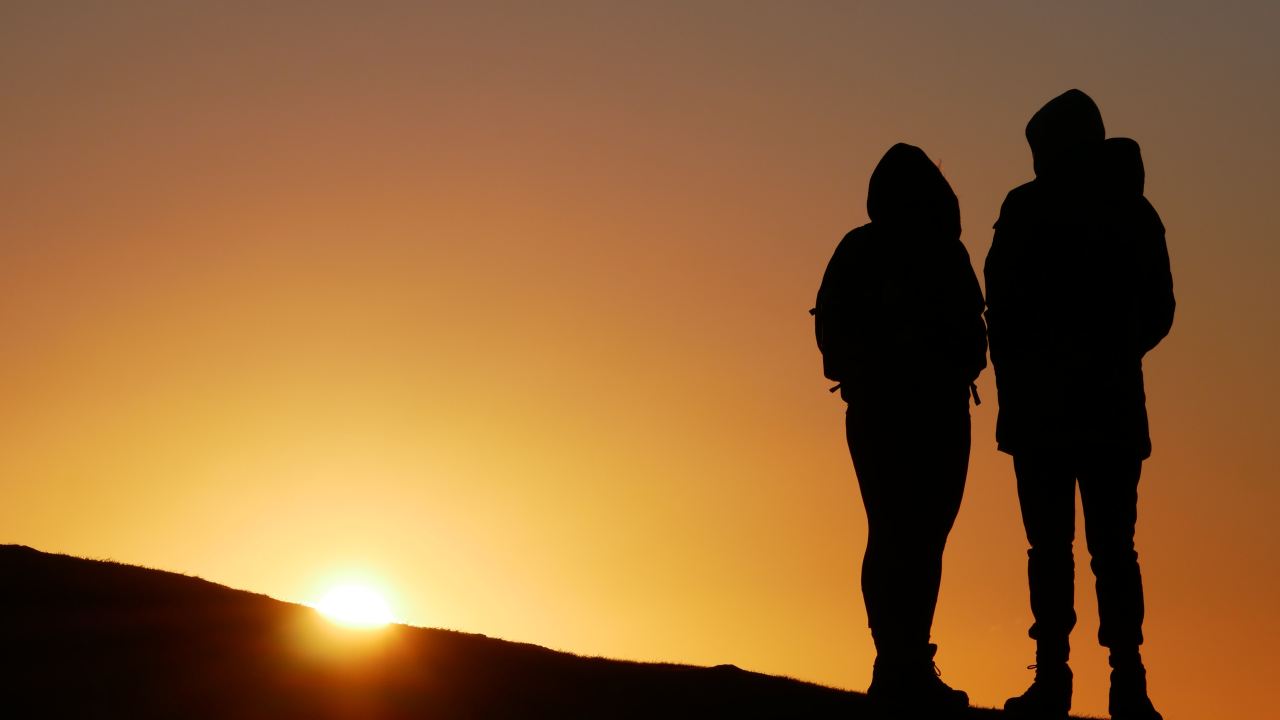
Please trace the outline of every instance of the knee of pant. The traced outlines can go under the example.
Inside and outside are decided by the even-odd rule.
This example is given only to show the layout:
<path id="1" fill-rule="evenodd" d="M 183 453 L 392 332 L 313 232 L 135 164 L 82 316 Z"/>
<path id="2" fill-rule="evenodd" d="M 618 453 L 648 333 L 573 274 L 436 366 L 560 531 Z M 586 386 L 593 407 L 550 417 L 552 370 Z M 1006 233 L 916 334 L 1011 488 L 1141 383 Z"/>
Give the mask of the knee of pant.
<path id="1" fill-rule="evenodd" d="M 1131 544 L 1128 548 L 1109 548 L 1105 551 L 1093 551 L 1090 564 L 1095 574 L 1104 573 L 1116 569 L 1128 568 L 1137 566 L 1138 555 Z"/>
<path id="2" fill-rule="evenodd" d="M 1074 564 L 1073 547 L 1071 543 L 1043 543 L 1032 547 L 1028 551 L 1028 557 L 1032 562 L 1055 564 Z"/>
<path id="3" fill-rule="evenodd" d="M 1136 561 L 1137 555 L 1132 535 L 1101 535 L 1097 537 L 1091 537 L 1087 539 L 1087 547 L 1094 560 L 1109 563 L 1130 563 Z"/>
<path id="4" fill-rule="evenodd" d="M 941 556 L 945 546 L 945 538 L 941 541 L 934 537 L 906 532 L 896 532 L 883 534 L 877 544 L 878 548 L 886 554 L 914 563 L 924 562 L 931 558 Z"/>
<path id="5" fill-rule="evenodd" d="M 886 523 L 878 524 L 874 527 L 869 527 L 868 542 L 879 544 L 897 549 L 918 546 L 926 536 L 919 529 L 905 523 Z"/>

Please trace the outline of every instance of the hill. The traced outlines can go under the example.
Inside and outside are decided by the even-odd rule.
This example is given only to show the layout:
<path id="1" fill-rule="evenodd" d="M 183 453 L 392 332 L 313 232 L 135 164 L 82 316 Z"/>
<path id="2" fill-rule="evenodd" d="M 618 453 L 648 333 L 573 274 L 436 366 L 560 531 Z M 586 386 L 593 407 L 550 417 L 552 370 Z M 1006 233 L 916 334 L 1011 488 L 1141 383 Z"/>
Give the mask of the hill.
<path id="1" fill-rule="evenodd" d="M 398 625 L 374 631 L 348 630 L 332 625 L 310 608 L 218 585 L 195 577 L 108 562 L 42 553 L 25 546 L 0 546 L 0 679 L 5 717 L 102 718 L 467 718 L 868 717 L 863 695 L 745 671 L 729 665 L 713 667 L 638 663 L 586 657 L 471 634 Z M 1000 712 L 974 710 L 972 718 L 999 718 Z"/>

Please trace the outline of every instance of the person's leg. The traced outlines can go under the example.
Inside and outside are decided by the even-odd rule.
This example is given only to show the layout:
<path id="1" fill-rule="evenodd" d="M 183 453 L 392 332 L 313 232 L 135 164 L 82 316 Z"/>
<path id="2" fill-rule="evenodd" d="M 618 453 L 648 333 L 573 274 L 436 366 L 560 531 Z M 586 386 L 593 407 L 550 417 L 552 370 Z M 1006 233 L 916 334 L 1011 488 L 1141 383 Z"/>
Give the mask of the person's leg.
<path id="1" fill-rule="evenodd" d="M 1139 650 L 1143 640 L 1142 629 L 1144 603 L 1140 568 L 1134 542 L 1137 506 L 1137 487 L 1141 472 L 1141 460 L 1130 457 L 1094 459 L 1083 466 L 1079 477 L 1091 566 L 1095 575 L 1099 612 L 1099 643 L 1110 650 L 1111 678 L 1110 709 L 1113 720 L 1160 720 L 1161 716 L 1154 708 L 1147 694 L 1146 675 Z"/>
<path id="2" fill-rule="evenodd" d="M 868 545 L 863 564 L 862 580 L 869 621 L 879 651 L 922 653 L 928 643 L 941 580 L 943 552 L 962 500 L 969 458 L 970 432 L 967 397 L 960 398 L 961 402 L 942 407 L 937 403 L 906 410 L 900 407 L 873 415 L 864 408 L 850 408 L 846 423 L 847 437 L 868 520 Z"/>
<path id="3" fill-rule="evenodd" d="M 938 408 L 933 422 L 921 423 L 912 447 L 904 450 L 904 456 L 911 455 L 913 472 L 905 501 L 916 513 L 918 521 L 912 529 L 913 542 L 906 542 L 912 553 L 909 563 L 919 568 L 908 604 L 912 624 L 918 636 L 929 640 L 941 584 L 945 546 L 960 509 L 966 483 L 971 443 L 971 426 L 967 394 L 961 401 Z"/>
<path id="4" fill-rule="evenodd" d="M 1073 543 L 1075 520 L 1075 486 L 1074 467 L 1062 456 L 1020 454 L 1014 458 L 1020 507 L 1028 542 L 1028 575 L 1031 605 L 1034 621 L 1029 634 L 1037 643 L 1035 680 L 1025 693 L 1007 700 L 1004 708 L 1011 716 L 1043 719 L 1066 718 L 1070 708 L 1073 680 L 1069 665 L 1069 635 L 1075 624 Z"/>
<path id="5" fill-rule="evenodd" d="M 868 520 L 868 543 L 862 569 L 862 589 L 878 657 L 869 694 L 879 703 L 905 708 L 942 710 L 967 706 L 968 696 L 941 683 L 933 669 L 934 646 L 930 644 L 930 630 L 940 582 L 943 549 L 963 493 L 969 446 L 967 398 L 964 405 L 951 409 L 949 436 L 937 435 L 944 423 L 934 416 L 907 412 L 899 405 L 871 414 L 866 407 L 850 407 L 847 419 L 847 436 Z"/>
<path id="6" fill-rule="evenodd" d="M 1134 542 L 1137 507 L 1137 488 L 1141 470 L 1141 459 L 1123 458 L 1116 460 L 1091 460 L 1081 466 L 1079 480 L 1088 549 L 1091 555 L 1091 567 L 1095 575 L 1099 614 L 1098 642 L 1103 646 L 1122 653 L 1136 653 L 1143 640 L 1142 631 L 1144 608 L 1141 574 Z"/>
<path id="7" fill-rule="evenodd" d="M 1070 634 L 1076 623 L 1074 607 L 1074 565 L 1073 548 L 1075 521 L 1075 471 L 1061 456 L 1019 455 L 1014 458 L 1019 503 L 1028 543 L 1028 575 L 1031 607 L 1034 620 L 1029 635 L 1037 641 L 1037 661 L 1064 662 L 1068 659 Z"/>
<path id="8" fill-rule="evenodd" d="M 894 471 L 890 449 L 885 447 L 887 439 L 873 412 L 868 407 L 851 405 L 846 414 L 846 436 L 867 518 L 868 537 L 862 565 L 861 584 L 868 621 L 878 654 L 883 654 L 904 643 L 894 595 L 898 585 L 895 573 L 899 550 L 892 538 L 895 522 Z"/>

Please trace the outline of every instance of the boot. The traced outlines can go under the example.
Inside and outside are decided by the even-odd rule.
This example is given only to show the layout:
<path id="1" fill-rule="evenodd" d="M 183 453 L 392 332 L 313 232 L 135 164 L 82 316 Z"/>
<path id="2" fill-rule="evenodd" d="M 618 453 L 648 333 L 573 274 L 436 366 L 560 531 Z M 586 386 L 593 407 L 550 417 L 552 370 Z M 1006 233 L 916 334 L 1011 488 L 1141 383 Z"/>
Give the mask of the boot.
<path id="1" fill-rule="evenodd" d="M 1123 653 L 1111 652 L 1110 663 L 1112 668 L 1109 701 L 1109 710 L 1112 720 L 1163 720 L 1162 715 L 1157 712 L 1148 696 L 1146 680 L 1146 672 L 1137 650 Z"/>
<path id="2" fill-rule="evenodd" d="M 937 645 L 929 644 L 924 651 L 910 655 L 878 655 L 873 668 L 873 678 L 866 695 L 883 718 L 897 718 L 946 717 L 968 707 L 969 699 L 966 692 L 952 688 L 942 681 L 934 659 L 937 649 Z"/>
<path id="3" fill-rule="evenodd" d="M 1035 678 L 1031 686 L 1022 695 L 1010 698 L 1006 702 L 1004 706 L 1007 716 L 1032 720 L 1065 720 L 1069 715 L 1073 686 L 1073 674 L 1065 660 L 1046 663 L 1040 662 L 1028 668 L 1036 670 Z"/>

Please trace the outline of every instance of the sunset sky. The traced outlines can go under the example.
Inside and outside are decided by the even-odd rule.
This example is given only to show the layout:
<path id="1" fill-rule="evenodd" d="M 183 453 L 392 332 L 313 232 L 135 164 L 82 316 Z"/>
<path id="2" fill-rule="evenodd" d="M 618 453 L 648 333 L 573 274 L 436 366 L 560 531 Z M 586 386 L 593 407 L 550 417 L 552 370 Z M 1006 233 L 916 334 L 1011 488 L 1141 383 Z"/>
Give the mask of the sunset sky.
<path id="1" fill-rule="evenodd" d="M 1032 177 L 1024 124 L 1047 99 L 1075 86 L 1095 97 L 1111 134 L 1138 139 L 1147 165 L 1147 194 L 1166 224 L 1179 309 L 1171 336 L 1145 362 L 1154 451 L 1141 482 L 1138 540 L 1148 599 L 1145 652 L 1155 702 L 1169 718 L 1264 717 L 1273 711 L 1280 639 L 1280 460 L 1280 139 L 1280 5 L 1271 2 L 1169 3 L 542 2 L 27 2 L 0 6 L 0 541 L 178 571 L 292 601 L 313 601 L 337 581 L 379 585 L 402 620 L 613 657 L 739 666 L 863 691 L 874 656 L 857 581 L 867 527 L 843 436 L 843 402 L 827 393 L 807 311 L 835 242 L 865 219 L 866 182 L 878 158 L 898 140 L 918 145 L 939 163 L 961 199 L 965 243 L 980 273 L 1004 193 Z M 935 631 L 945 681 L 994 706 L 1031 681 L 1023 535 L 1010 459 L 994 450 L 995 385 L 989 370 L 980 379 L 968 489 L 948 551 Z M 1077 712 L 1105 714 L 1107 683 L 1084 541 L 1077 543 L 1079 625 L 1073 638 Z"/>

